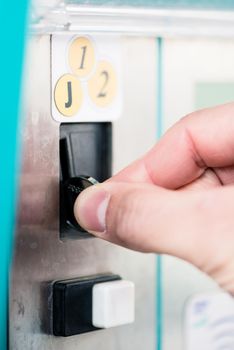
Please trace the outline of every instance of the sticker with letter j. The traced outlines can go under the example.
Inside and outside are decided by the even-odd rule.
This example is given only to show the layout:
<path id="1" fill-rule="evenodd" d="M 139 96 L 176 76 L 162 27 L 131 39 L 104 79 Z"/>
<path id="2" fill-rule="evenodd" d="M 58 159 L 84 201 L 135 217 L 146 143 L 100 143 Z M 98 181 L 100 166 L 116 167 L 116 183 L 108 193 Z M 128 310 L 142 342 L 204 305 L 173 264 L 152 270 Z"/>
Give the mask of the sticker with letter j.
<path id="1" fill-rule="evenodd" d="M 80 82 L 74 75 L 70 74 L 65 74 L 60 78 L 56 84 L 54 94 L 54 98 L 56 106 L 60 113 L 64 115 L 65 116 L 70 117 L 76 114 L 80 108 L 82 104 L 83 97 L 82 88 Z"/>

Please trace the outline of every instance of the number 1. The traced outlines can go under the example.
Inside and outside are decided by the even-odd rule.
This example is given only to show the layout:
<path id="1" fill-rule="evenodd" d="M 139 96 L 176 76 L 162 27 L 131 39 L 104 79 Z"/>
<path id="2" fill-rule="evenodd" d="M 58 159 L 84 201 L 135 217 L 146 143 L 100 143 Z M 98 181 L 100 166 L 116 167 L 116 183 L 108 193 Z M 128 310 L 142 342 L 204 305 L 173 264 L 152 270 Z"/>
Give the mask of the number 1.
<path id="1" fill-rule="evenodd" d="M 84 69 L 84 65 L 85 57 L 87 49 L 87 46 L 83 46 L 82 48 L 81 46 L 82 51 L 82 55 L 81 62 L 79 69 Z"/>

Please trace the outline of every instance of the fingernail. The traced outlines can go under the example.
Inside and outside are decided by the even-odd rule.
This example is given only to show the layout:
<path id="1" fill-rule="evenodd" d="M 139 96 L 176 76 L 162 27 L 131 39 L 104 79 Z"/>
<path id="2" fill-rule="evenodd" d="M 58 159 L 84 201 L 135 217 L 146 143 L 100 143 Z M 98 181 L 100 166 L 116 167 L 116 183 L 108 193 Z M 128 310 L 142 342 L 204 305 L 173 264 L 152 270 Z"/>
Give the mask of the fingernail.
<path id="1" fill-rule="evenodd" d="M 84 229 L 88 231 L 99 232 L 104 232 L 106 229 L 106 212 L 110 198 L 110 194 L 103 189 L 101 185 L 95 185 L 88 188 L 81 193 L 78 197 L 75 203 L 74 209 L 74 213 L 76 218 L 78 222 Z"/>

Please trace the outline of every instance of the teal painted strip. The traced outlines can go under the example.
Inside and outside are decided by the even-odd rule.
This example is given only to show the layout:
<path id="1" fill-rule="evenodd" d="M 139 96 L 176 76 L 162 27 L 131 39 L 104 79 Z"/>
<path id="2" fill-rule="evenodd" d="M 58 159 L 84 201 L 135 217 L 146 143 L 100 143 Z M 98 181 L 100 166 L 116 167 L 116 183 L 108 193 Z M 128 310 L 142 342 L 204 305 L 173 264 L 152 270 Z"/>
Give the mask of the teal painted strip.
<path id="1" fill-rule="evenodd" d="M 156 257 L 156 281 L 157 285 L 156 290 L 157 295 L 156 296 L 156 320 L 157 324 L 156 324 L 157 344 L 156 349 L 158 350 L 162 350 L 163 348 L 163 324 L 162 326 L 163 318 L 163 307 L 162 302 L 163 304 L 162 289 L 162 257 L 158 255 Z"/>
<path id="2" fill-rule="evenodd" d="M 162 136 L 163 130 L 163 39 L 161 38 L 157 38 L 158 59 L 157 64 L 157 136 L 156 134 L 158 140 Z"/>
<path id="3" fill-rule="evenodd" d="M 7 349 L 8 289 L 8 274 L 12 253 L 12 246 L 15 218 L 16 183 L 17 177 L 17 159 L 16 155 L 18 146 L 17 138 L 20 95 L 20 86 L 22 67 L 25 28 L 27 8 L 27 0 L 19 0 L 15 1 L 1 1 L 0 16 L 0 31 L 1 53 L 0 57 L 1 77 L 0 89 L 1 103 L 1 126 L 0 149 L 0 221 L 1 233 L 0 256 L 0 329 L 0 349 Z"/>
<path id="4" fill-rule="evenodd" d="M 156 258 L 156 327 L 157 345 L 156 350 L 163 350 L 163 306 L 162 283 L 162 257 L 158 255 Z M 157 128 L 157 140 L 161 137 L 163 130 L 163 38 L 158 38 L 156 43 L 157 45 L 158 56 L 157 67 L 157 78 L 156 76 L 157 82 L 157 114 L 156 118 Z"/>
<path id="5" fill-rule="evenodd" d="M 201 0 L 66 0 L 67 3 L 86 5 L 90 5 L 113 6 L 123 6 L 142 7 L 142 8 L 149 7 L 167 8 L 190 9 L 219 9 L 223 10 L 234 9 L 234 4 L 233 0 Z"/>

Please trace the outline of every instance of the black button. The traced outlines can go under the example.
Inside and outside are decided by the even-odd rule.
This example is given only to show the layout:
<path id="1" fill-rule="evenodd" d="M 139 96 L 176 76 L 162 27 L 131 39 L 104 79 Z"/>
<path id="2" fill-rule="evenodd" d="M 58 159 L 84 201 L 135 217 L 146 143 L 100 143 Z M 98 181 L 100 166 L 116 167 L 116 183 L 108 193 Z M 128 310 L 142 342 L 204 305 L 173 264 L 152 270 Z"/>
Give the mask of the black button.
<path id="1" fill-rule="evenodd" d="M 63 336 L 65 337 L 97 330 L 100 329 L 92 326 L 92 289 L 95 284 L 118 280 L 121 280 L 120 276 L 112 274 L 99 275 L 86 277 L 75 279 L 59 281 L 54 282 L 53 287 L 53 334 L 56 336 Z"/>

